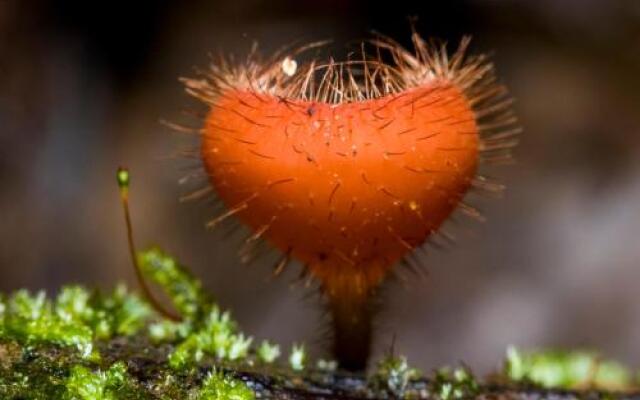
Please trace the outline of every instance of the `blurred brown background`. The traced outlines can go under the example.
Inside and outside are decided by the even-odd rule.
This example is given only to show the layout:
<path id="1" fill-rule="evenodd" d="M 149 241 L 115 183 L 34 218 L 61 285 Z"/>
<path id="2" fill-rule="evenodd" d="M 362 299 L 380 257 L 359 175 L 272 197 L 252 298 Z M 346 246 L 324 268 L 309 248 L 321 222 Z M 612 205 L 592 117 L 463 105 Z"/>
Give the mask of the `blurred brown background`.
<path id="1" fill-rule="evenodd" d="M 224 307 L 231 308 L 246 330 L 260 339 L 270 337 L 284 344 L 303 339 L 320 355 L 325 328 L 314 300 L 304 300 L 304 288 L 288 288 L 295 273 L 270 283 L 268 262 L 246 268 L 234 257 L 238 242 L 204 230 L 204 221 L 213 215 L 208 203 L 179 204 L 177 198 L 187 190 L 176 183 L 189 163 L 167 157 L 185 142 L 158 123 L 160 119 L 189 122 L 182 109 L 199 109 L 199 104 L 185 95 L 176 77 L 193 75 L 193 66 L 206 66 L 209 52 L 245 53 L 255 38 L 266 53 L 297 40 L 335 39 L 336 48 L 375 29 L 409 45 L 408 16 L 419 16 L 418 31 L 456 43 L 464 33 L 474 35 L 473 51 L 491 53 L 503 82 L 510 85 L 525 132 L 517 152 L 518 164 L 488 172 L 509 184 L 505 199 L 478 201 L 489 220 L 485 225 L 463 220 L 450 228 L 459 237 L 457 246 L 447 251 L 428 250 L 429 279 L 406 288 L 394 283 L 386 292 L 387 303 L 378 321 L 377 355 L 386 350 L 396 334 L 396 350 L 410 354 L 411 363 L 426 370 L 462 360 L 481 373 L 496 367 L 507 345 L 589 347 L 640 367 L 640 9 L 640 1 L 585 0 L 423 1 L 415 6 L 398 0 L 375 5 L 372 1 L 232 0 L 91 2 L 0 0 L 0 290 L 9 291 L 21 287 L 55 289 L 68 281 L 108 287 L 121 280 L 134 284 L 125 245 L 124 227 L 113 173 L 121 162 L 133 169 L 132 210 L 140 245 L 158 243 L 192 267 Z"/>

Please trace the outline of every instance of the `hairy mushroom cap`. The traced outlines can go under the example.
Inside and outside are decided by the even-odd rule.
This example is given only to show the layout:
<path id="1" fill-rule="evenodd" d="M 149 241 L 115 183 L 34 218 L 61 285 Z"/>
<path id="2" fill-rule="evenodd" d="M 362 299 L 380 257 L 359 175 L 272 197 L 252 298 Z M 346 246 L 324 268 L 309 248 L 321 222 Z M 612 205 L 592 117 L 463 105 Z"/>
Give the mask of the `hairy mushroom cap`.
<path id="1" fill-rule="evenodd" d="M 279 55 L 264 63 L 254 50 L 244 63 L 230 64 L 223 60 L 213 64 L 201 79 L 184 79 L 188 92 L 210 106 L 201 135 L 199 154 L 211 186 L 227 209 L 208 224 L 212 227 L 234 215 L 251 229 L 247 247 L 263 238 L 284 253 L 274 272 L 279 273 L 291 259 L 298 259 L 329 295 L 360 295 L 376 288 L 394 266 L 433 235 L 456 207 L 478 219 L 481 213 L 461 200 L 469 188 L 497 191 L 502 187 L 477 174 L 479 162 L 507 162 L 519 132 L 506 89 L 495 82 L 493 67 L 484 56 L 465 57 L 469 39 L 465 37 L 456 52 L 449 58 L 445 45 L 428 44 L 414 32 L 414 52 L 408 51 L 388 38 L 378 38 L 362 44 L 360 60 L 312 62 L 299 66 L 294 58 L 299 51 Z"/>

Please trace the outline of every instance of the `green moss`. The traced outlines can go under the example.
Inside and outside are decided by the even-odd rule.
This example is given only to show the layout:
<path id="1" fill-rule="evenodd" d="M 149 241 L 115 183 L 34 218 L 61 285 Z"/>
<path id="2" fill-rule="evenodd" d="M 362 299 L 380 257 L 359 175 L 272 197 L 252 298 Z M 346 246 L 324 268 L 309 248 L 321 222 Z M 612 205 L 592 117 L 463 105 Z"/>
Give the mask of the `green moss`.
<path id="1" fill-rule="evenodd" d="M 303 345 L 293 344 L 291 352 L 289 356 L 289 365 L 292 370 L 296 371 L 300 371 L 304 369 L 307 357 L 305 349 Z"/>
<path id="2" fill-rule="evenodd" d="M 123 360 L 111 363 L 103 361 L 88 361 L 79 357 L 78 353 L 69 348 L 57 349 L 53 347 L 26 348 L 9 342 L 1 342 L 0 347 L 0 358 L 3 362 L 0 366 L 0 399 L 14 399 L 49 400 L 53 399 L 76 400 L 133 400 L 156 399 L 174 400 L 181 399 L 231 399 L 238 400 L 253 399 L 253 392 L 243 381 L 236 379 L 231 375 L 221 373 L 209 374 L 197 368 L 181 373 L 171 371 L 162 360 L 144 359 L 137 355 L 132 358 L 126 356 L 128 367 Z M 148 350 L 130 345 L 132 350 L 137 350 L 142 354 Z"/>
<path id="3" fill-rule="evenodd" d="M 480 387 L 477 381 L 471 372 L 465 368 L 457 368 L 453 369 L 447 368 L 442 368 L 437 371 L 431 382 L 430 387 L 432 393 L 440 400 L 452 400 L 473 398 L 479 393 Z"/>
<path id="4" fill-rule="evenodd" d="M 3 325 L 3 337 L 16 340 L 24 344 L 52 343 L 76 347 L 84 357 L 92 355 L 93 345 L 93 332 L 90 327 L 79 321 L 66 315 L 60 315 L 53 307 L 51 302 L 46 299 L 44 291 L 33 295 L 25 290 L 20 290 L 11 296 L 7 302 Z"/>
<path id="5" fill-rule="evenodd" d="M 198 364 L 206 357 L 221 361 L 239 361 L 251 356 L 250 364 L 255 358 L 265 364 L 273 363 L 279 354 L 279 347 L 265 343 L 258 349 L 252 349 L 253 338 L 242 333 L 228 312 L 223 312 L 203 291 L 200 283 L 178 262 L 157 247 L 139 253 L 138 260 L 144 274 L 163 288 L 183 318 L 180 322 L 167 320 L 152 312 L 150 306 L 136 295 L 127 292 L 124 286 L 119 286 L 111 293 L 90 292 L 79 286 L 68 286 L 63 288 L 55 300 L 47 299 L 44 292 L 32 294 L 27 291 L 18 291 L 7 299 L 0 299 L 0 339 L 11 340 L 30 345 L 51 344 L 75 347 L 83 358 L 98 360 L 99 355 L 95 350 L 97 340 L 105 342 L 115 337 L 134 335 L 146 327 L 149 338 L 156 344 L 169 343 L 173 346 L 167 357 L 168 364 L 177 371 Z M 301 369 L 304 363 L 305 355 L 303 348 L 294 347 L 291 357 L 293 369 Z"/>
<path id="6" fill-rule="evenodd" d="M 376 369 L 373 375 L 373 382 L 378 389 L 386 391 L 402 399 L 405 395 L 405 391 L 410 381 L 420 376 L 420 371 L 409 366 L 406 357 L 402 356 L 397 357 L 392 355 L 389 355 L 378 362 Z"/>
<path id="7" fill-rule="evenodd" d="M 76 400 L 209 399 L 250 400 L 265 382 L 276 390 L 313 388 L 329 384 L 336 368 L 335 362 L 318 361 L 316 369 L 311 368 L 304 345 L 294 345 L 282 366 L 272 367 L 280 355 L 280 347 L 267 341 L 253 347 L 253 338 L 241 332 L 236 321 L 205 294 L 200 283 L 177 261 L 156 247 L 138 255 L 143 273 L 163 288 L 183 318 L 178 322 L 169 320 L 154 312 L 148 303 L 122 286 L 107 294 L 75 286 L 64 287 L 54 299 L 47 299 L 44 292 L 31 293 L 22 289 L 7 297 L 0 296 L 0 399 L 57 399 Z M 630 372 L 618 363 L 601 360 L 589 352 L 546 352 L 526 353 L 510 348 L 505 365 L 505 376 L 515 383 L 533 383 L 547 387 L 573 388 L 578 387 L 629 388 L 632 380 Z M 478 393 L 479 385 L 471 373 L 464 369 L 441 369 L 429 380 L 420 380 L 420 372 L 409 366 L 405 357 L 390 357 L 381 360 L 371 378 L 357 390 L 372 397 L 412 398 L 426 393 L 438 400 L 453 400 L 471 397 Z M 243 383 L 249 373 L 258 378 L 250 387 Z"/>
<path id="8" fill-rule="evenodd" d="M 76 347 L 84 357 L 99 356 L 94 351 L 94 339 L 109 339 L 117 335 L 131 335 L 139 331 L 145 324 L 151 315 L 150 307 L 136 296 L 126 292 L 124 286 L 119 286 L 113 293 L 106 295 L 96 292 L 92 293 L 78 286 L 67 286 L 62 289 L 56 299 L 52 301 L 46 298 L 44 291 L 33 294 L 25 290 L 18 291 L 2 302 L 0 320 L 0 338 L 15 340 L 24 344 L 34 345 L 48 343 Z"/>
<path id="9" fill-rule="evenodd" d="M 135 384 L 128 374 L 125 364 L 121 362 L 117 362 L 111 366 L 108 370 L 104 371 L 99 370 L 95 372 L 81 365 L 77 365 L 72 368 L 69 376 L 64 383 L 66 389 L 63 399 L 68 400 L 132 400 L 143 399 L 147 397 L 137 388 Z"/>
<path id="10" fill-rule="evenodd" d="M 202 324 L 196 322 L 195 326 L 202 325 L 197 329 L 195 329 L 176 345 L 175 349 L 169 357 L 169 364 L 175 368 L 182 368 L 201 361 L 206 354 L 221 360 L 228 360 L 232 361 L 245 358 L 248 354 L 253 339 L 238 332 L 236 323 L 231 318 L 228 312 L 222 312 L 215 306 L 211 306 L 210 311 Z"/>
<path id="11" fill-rule="evenodd" d="M 245 359 L 249 354 L 253 338 L 238 331 L 237 324 L 231 317 L 229 312 L 223 312 L 203 291 L 200 282 L 192 277 L 188 271 L 174 259 L 156 247 L 152 249 L 139 253 L 138 258 L 142 271 L 152 280 L 162 287 L 184 319 L 181 323 L 164 320 L 150 325 L 149 332 L 152 339 L 157 342 L 167 341 L 175 343 L 175 349 L 169 356 L 169 365 L 176 369 L 182 369 L 202 361 L 206 355 L 218 360 L 233 361 Z"/>
<path id="12" fill-rule="evenodd" d="M 259 360 L 264 363 L 272 363 L 279 358 L 281 354 L 280 347 L 276 344 L 272 344 L 268 341 L 264 340 L 258 348 L 257 351 L 257 355 Z"/>
<path id="13" fill-rule="evenodd" d="M 603 360 L 595 353 L 580 351 L 542 351 L 524 352 L 512 347 L 507 350 L 507 354 L 504 365 L 504 373 L 507 378 L 515 382 L 529 382 L 547 388 L 573 388 L 588 387 L 608 389 L 622 389 L 630 387 L 633 379 L 631 371 L 620 364 L 610 360 Z"/>
<path id="14" fill-rule="evenodd" d="M 6 307 L 7 309 L 6 304 L 4 296 L 0 294 L 0 337 L 4 337 L 5 335 L 5 323 Z"/>
<path id="15" fill-rule="evenodd" d="M 200 282 L 192 277 L 185 267 L 158 248 L 153 248 L 138 254 L 138 260 L 144 274 L 163 288 L 184 319 L 179 322 L 159 320 L 149 325 L 149 335 L 154 342 L 159 343 L 168 342 L 174 344 L 174 349 L 168 356 L 169 365 L 176 370 L 182 370 L 203 361 L 207 356 L 220 361 L 234 361 L 245 360 L 249 365 L 258 360 L 264 364 L 273 363 L 280 354 L 279 347 L 264 341 L 259 348 L 252 348 L 253 338 L 239 331 L 238 324 L 234 321 L 229 312 L 223 311 L 203 292 Z M 294 346 L 290 358 L 290 364 L 293 370 L 301 370 L 305 362 L 306 354 L 302 346 Z"/>
<path id="16" fill-rule="evenodd" d="M 188 336 L 193 331 L 193 322 L 187 320 L 180 322 L 176 322 L 168 320 L 161 320 L 152 323 L 149 325 L 148 332 L 149 336 L 153 342 L 157 343 L 166 342 L 175 342 Z"/>
<path id="17" fill-rule="evenodd" d="M 206 311 L 210 301 L 203 291 L 200 282 L 191 275 L 186 268 L 179 264 L 176 260 L 165 253 L 158 246 L 145 251 L 139 252 L 137 256 L 140 267 L 145 276 L 162 287 L 171 300 L 182 317 L 187 320 L 199 320 Z"/>
<path id="18" fill-rule="evenodd" d="M 97 339 L 107 339 L 117 336 L 125 336 L 132 335 L 140 331 L 148 322 L 153 314 L 150 306 L 135 294 L 129 293 L 123 285 L 118 285 L 112 293 L 106 295 L 97 291 L 91 295 L 83 288 L 76 286 L 64 287 L 56 299 L 56 311 L 61 317 L 82 323 L 90 327 Z"/>
<path id="19" fill-rule="evenodd" d="M 332 360 L 318 359 L 316 363 L 316 368 L 321 371 L 331 372 L 335 372 L 338 368 L 338 364 L 336 360 Z"/>
<path id="20" fill-rule="evenodd" d="M 214 371 L 209 373 L 203 382 L 201 387 L 192 398 L 195 400 L 253 400 L 255 397 L 254 392 L 250 389 L 241 381 L 218 372 Z"/>
<path id="21" fill-rule="evenodd" d="M 15 342 L 1 341 L 0 346 L 3 362 L 0 366 L 0 399 L 25 399 L 38 400 L 61 399 L 65 392 L 65 380 L 68 373 L 68 365 L 74 365 L 85 361 L 73 350 L 74 356 L 68 357 L 60 350 L 52 348 L 35 347 L 20 345 Z"/>

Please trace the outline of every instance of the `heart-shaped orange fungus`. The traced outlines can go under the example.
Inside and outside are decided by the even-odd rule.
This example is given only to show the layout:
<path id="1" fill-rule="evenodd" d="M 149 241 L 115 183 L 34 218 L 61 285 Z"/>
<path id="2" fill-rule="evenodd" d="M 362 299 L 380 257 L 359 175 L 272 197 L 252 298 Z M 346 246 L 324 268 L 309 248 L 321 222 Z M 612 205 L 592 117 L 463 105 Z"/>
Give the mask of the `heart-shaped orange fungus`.
<path id="1" fill-rule="evenodd" d="M 216 103 L 208 115 L 201 148 L 203 162 L 217 193 L 230 210 L 237 210 L 236 216 L 256 232 L 264 231 L 264 237 L 280 249 L 305 264 L 330 292 L 348 284 L 350 291 L 363 292 L 379 283 L 392 265 L 423 242 L 447 218 L 469 186 L 476 172 L 479 140 L 475 117 L 463 93 L 451 84 L 438 80 L 403 92 L 365 101 L 337 105 L 306 101 L 293 102 L 239 90 L 228 91 Z"/>
<path id="2" fill-rule="evenodd" d="M 275 270 L 279 273 L 290 258 L 300 261 L 311 276 L 317 279 L 328 300 L 334 327 L 334 355 L 346 369 L 363 369 L 369 352 L 372 295 L 399 260 L 408 255 L 436 232 L 456 207 L 477 216 L 477 211 L 461 201 L 469 187 L 499 191 L 500 186 L 476 174 L 480 162 L 508 162 L 518 129 L 504 87 L 495 83 L 492 66 L 482 57 L 465 58 L 467 38 L 450 58 L 444 46 L 429 46 L 416 33 L 412 36 L 416 52 L 409 52 L 391 40 L 376 39 L 368 43 L 376 48 L 371 59 L 362 46 L 362 60 L 319 64 L 315 60 L 298 69 L 292 53 L 263 64 L 253 52 L 246 63 L 232 66 L 224 61 L 213 65 L 200 80 L 186 78 L 187 91 L 210 106 L 201 133 L 198 157 L 202 160 L 210 183 L 227 210 L 209 224 L 215 225 L 233 215 L 250 228 L 249 244 L 263 237 L 285 255 Z"/>

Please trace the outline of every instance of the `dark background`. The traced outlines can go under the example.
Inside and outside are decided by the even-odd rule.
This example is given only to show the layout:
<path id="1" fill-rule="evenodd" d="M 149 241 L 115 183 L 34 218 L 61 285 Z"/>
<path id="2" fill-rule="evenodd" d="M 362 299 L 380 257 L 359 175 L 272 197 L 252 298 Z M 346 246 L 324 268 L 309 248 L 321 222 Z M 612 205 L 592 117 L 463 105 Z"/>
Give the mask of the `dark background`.
<path id="1" fill-rule="evenodd" d="M 207 66 L 209 52 L 244 54 L 256 39 L 266 53 L 297 40 L 334 39 L 336 48 L 375 29 L 409 44 L 409 16 L 418 16 L 417 29 L 425 36 L 437 36 L 455 44 L 463 34 L 473 34 L 473 51 L 491 53 L 501 80 L 511 88 L 525 132 L 517 152 L 518 164 L 488 172 L 510 186 L 504 199 L 479 201 L 489 221 L 482 225 L 467 220 L 447 228 L 458 235 L 458 245 L 447 251 L 429 250 L 425 261 L 430 274 L 426 281 L 388 287 L 386 305 L 378 322 L 377 355 L 388 349 L 395 333 L 397 350 L 410 355 L 410 363 L 425 369 L 463 361 L 481 373 L 497 367 L 507 345 L 597 348 L 607 355 L 640 367 L 640 103 L 640 1 L 581 0 L 421 1 L 414 6 L 407 2 L 266 0 L 92 2 L 0 0 L 0 291 L 10 291 L 20 287 L 55 289 L 71 281 L 108 288 L 118 281 L 134 283 L 125 245 L 124 227 L 114 179 L 115 168 L 123 162 L 133 170 L 132 208 L 138 241 L 143 245 L 158 243 L 194 269 L 223 306 L 232 309 L 244 328 L 259 339 L 270 337 L 285 345 L 302 339 L 319 355 L 326 326 L 314 301 L 304 299 L 304 288 L 289 288 L 296 267 L 285 278 L 270 282 L 267 261 L 247 269 L 234 255 L 237 243 L 202 227 L 214 210 L 206 203 L 179 204 L 177 198 L 188 190 L 176 184 L 188 162 L 169 157 L 185 142 L 159 123 L 160 119 L 194 123 L 181 111 L 201 107 L 184 93 L 178 76 L 193 76 L 193 66 Z"/>

